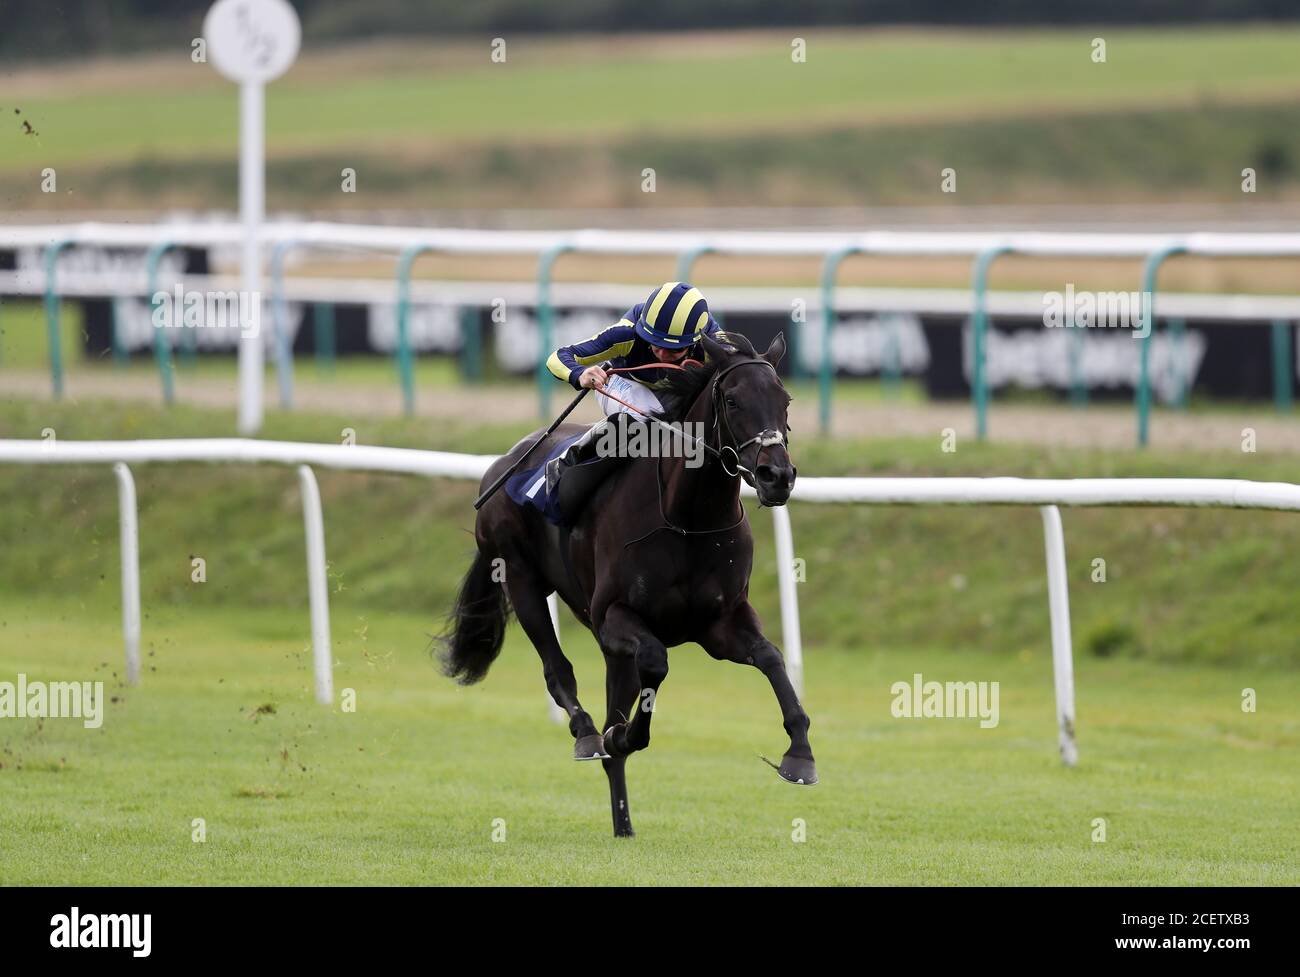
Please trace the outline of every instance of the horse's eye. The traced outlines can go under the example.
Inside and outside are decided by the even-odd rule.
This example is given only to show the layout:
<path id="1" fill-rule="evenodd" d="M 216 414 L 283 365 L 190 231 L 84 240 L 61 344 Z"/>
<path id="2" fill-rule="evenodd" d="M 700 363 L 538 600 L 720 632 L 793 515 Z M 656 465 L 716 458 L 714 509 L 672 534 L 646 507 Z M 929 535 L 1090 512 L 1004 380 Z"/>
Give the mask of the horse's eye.
<path id="1" fill-rule="evenodd" d="M 725 400 L 726 404 L 729 408 L 737 408 L 738 405 L 734 398 L 728 395 Z"/>

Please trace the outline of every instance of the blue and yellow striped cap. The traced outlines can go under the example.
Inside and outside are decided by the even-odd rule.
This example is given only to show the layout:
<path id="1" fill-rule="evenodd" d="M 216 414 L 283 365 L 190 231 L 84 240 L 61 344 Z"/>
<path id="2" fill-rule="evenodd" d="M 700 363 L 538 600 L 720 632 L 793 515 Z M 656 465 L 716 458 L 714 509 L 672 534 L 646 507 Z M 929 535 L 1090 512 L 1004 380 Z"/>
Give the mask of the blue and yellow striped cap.
<path id="1" fill-rule="evenodd" d="M 637 334 L 653 345 L 665 348 L 681 348 L 693 345 L 711 320 L 707 302 L 700 290 L 686 282 L 668 282 L 657 288 L 648 297 L 634 325 Z"/>

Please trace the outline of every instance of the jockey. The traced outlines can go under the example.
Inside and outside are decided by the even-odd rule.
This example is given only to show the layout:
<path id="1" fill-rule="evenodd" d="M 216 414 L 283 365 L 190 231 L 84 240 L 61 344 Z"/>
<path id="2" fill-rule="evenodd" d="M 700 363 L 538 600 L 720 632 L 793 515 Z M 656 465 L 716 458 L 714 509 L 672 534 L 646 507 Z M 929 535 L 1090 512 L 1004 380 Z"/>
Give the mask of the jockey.
<path id="1" fill-rule="evenodd" d="M 668 370 L 650 368 L 624 374 L 609 373 L 600 365 L 608 360 L 612 368 L 651 366 L 657 363 L 677 364 L 685 360 L 702 335 L 718 338 L 721 329 L 710 313 L 706 299 L 699 289 L 685 282 L 668 282 L 653 290 L 645 301 L 630 308 L 620 321 L 587 340 L 556 350 L 547 361 L 548 370 L 559 379 L 568 381 L 575 389 L 595 389 L 602 411 L 608 418 L 621 412 L 639 420 L 664 408 L 654 390 L 665 385 Z M 594 426 L 559 460 L 565 467 L 584 461 L 590 453 L 581 450 L 594 442 L 608 420 Z M 548 481 L 558 480 L 560 468 L 557 464 Z M 619 400 L 605 396 L 605 392 L 615 395 Z M 631 409 L 618 401 L 632 405 Z"/>
<path id="2" fill-rule="evenodd" d="M 630 308 L 620 321 L 585 341 L 559 349 L 548 358 L 547 367 L 557 378 L 568 381 L 575 389 L 591 388 L 596 390 L 605 416 L 629 409 L 601 392 L 606 391 L 633 405 L 635 415 L 661 411 L 662 406 L 653 390 L 664 383 L 666 371 L 650 369 L 624 374 L 610 374 L 599 365 L 608 359 L 614 368 L 645 366 L 661 363 L 677 364 L 684 360 L 701 335 L 715 336 L 719 331 L 718 323 L 710 315 L 706 299 L 697 288 L 685 282 L 669 282 L 655 289 L 645 301 Z"/>

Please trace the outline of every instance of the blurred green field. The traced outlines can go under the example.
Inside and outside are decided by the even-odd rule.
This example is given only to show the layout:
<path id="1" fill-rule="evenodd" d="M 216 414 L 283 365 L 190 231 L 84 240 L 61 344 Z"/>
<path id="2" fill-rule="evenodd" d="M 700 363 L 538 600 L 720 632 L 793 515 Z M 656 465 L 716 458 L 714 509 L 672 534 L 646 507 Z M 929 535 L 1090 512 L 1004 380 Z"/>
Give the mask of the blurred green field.
<path id="1" fill-rule="evenodd" d="M 522 137 L 548 139 L 654 131 L 709 136 L 719 129 L 779 132 L 836 122 L 873 122 L 1051 112 L 1143 107 L 1178 102 L 1300 95 L 1299 28 L 1272 27 L 1100 31 L 1108 45 L 1105 65 L 1091 62 L 1093 30 L 959 32 L 845 31 L 810 35 L 807 62 L 794 64 L 785 34 L 687 35 L 679 46 L 659 38 L 643 45 L 599 39 L 566 44 L 523 38 L 510 42 L 506 64 L 493 64 L 487 43 L 475 63 L 461 56 L 442 67 L 436 46 L 419 57 L 407 46 L 388 64 L 368 60 L 364 76 L 321 77 L 312 59 L 340 61 L 338 51 L 305 52 L 301 63 L 268 94 L 268 143 L 272 152 L 368 143 Z M 105 161 L 229 154 L 236 144 L 236 101 L 229 86 L 206 65 L 183 63 L 175 84 L 162 91 L 143 80 L 132 85 L 129 74 L 101 91 L 43 97 L 38 90 L 24 94 L 23 112 L 39 122 L 39 138 L 7 138 L 6 168 L 14 169 L 84 160 Z"/>
<path id="2" fill-rule="evenodd" d="M 230 611 L 154 605 L 145 623 L 147 667 L 141 687 L 123 688 L 114 610 L 69 594 L 11 604 L 0 615 L 0 678 L 104 680 L 111 700 L 102 729 L 85 731 L 77 720 L 0 722 L 0 884 L 537 884 L 552 885 L 811 884 L 1052 885 L 1075 884 L 1293 885 L 1300 881 L 1295 831 L 1298 677 L 1292 672 L 1154 666 L 1137 662 L 1086 662 L 1079 672 L 1082 766 L 1068 771 L 1055 758 L 1049 657 L 1045 648 L 1019 658 L 951 650 L 816 646 L 809 651 L 806 699 L 823 783 L 807 790 L 784 785 L 755 755 L 783 750 L 784 736 L 768 686 L 754 670 L 713 662 L 696 649 L 674 651 L 650 749 L 629 761 L 635 840 L 611 838 L 605 780 L 598 765 L 573 763 L 568 732 L 546 719 L 539 664 L 516 629 L 485 685 L 462 690 L 438 676 L 423 651 L 428 613 L 334 613 L 336 687 L 356 690 L 356 713 L 318 707 L 311 699 L 307 621 L 303 608 Z M 1000 681 L 1000 726 L 982 731 L 974 720 L 916 722 L 890 718 L 889 686 L 917 671 L 942 680 Z M 603 687 L 598 652 L 570 626 L 565 636 L 590 707 Z M 1237 705 L 1245 683 L 1258 689 L 1260 712 L 1244 716 Z M 192 841 L 194 818 L 205 819 L 206 843 Z M 1106 842 L 1092 841 L 1095 818 L 1106 819 Z M 792 841 L 796 818 L 805 825 L 807 842 Z M 490 840 L 503 820 L 505 841 Z"/>
<path id="3" fill-rule="evenodd" d="M 507 62 L 492 64 L 488 46 L 397 44 L 310 51 L 268 94 L 271 206 L 328 200 L 331 207 L 366 206 L 398 198 L 419 206 L 537 206 L 537 202 L 649 205 L 639 188 L 641 166 L 658 167 L 664 199 L 675 203 L 740 202 L 761 188 L 764 203 L 920 199 L 937 193 L 939 167 L 953 164 L 965 175 L 964 202 L 1105 188 L 1112 194 L 1193 190 L 1226 199 L 1247 162 L 1262 167 L 1266 195 L 1295 178 L 1299 153 L 1291 131 L 1300 92 L 1299 28 L 1274 27 L 1016 31 L 842 31 L 809 33 L 806 63 L 792 62 L 789 34 L 765 32 L 509 41 Z M 26 206 L 105 206 L 113 201 L 223 205 L 233 198 L 237 99 L 210 67 L 191 62 L 178 58 L 113 61 L 31 71 L 16 78 L 8 95 L 39 132 L 28 137 L 16 124 L 0 131 L 0 168 Z M 61 192 L 54 198 L 20 175 L 60 168 Z M 338 194 L 341 166 L 358 169 L 359 193 Z M 1107 62 L 1093 63 L 1091 40 L 1099 34 L 1107 43 Z"/>
<path id="4" fill-rule="evenodd" d="M 753 671 L 713 662 L 694 648 L 675 650 L 651 750 L 630 762 L 635 842 L 611 839 L 601 770 L 570 761 L 567 732 L 547 722 L 539 663 L 516 629 L 484 686 L 460 690 L 436 674 L 426 647 L 469 559 L 472 485 L 323 471 L 337 688 L 358 690 L 356 714 L 312 704 L 300 506 L 289 469 L 138 465 L 146 668 L 140 688 L 121 687 L 116 497 L 106 469 L 0 467 L 0 679 L 102 679 L 114 697 L 101 731 L 62 721 L 0 723 L 0 883 L 576 883 L 1297 884 L 1295 749 L 1300 745 L 1299 612 L 1293 586 L 1300 520 L 1285 514 L 1166 510 L 1078 510 L 1065 513 L 1075 639 L 1082 766 L 1070 772 L 1057 764 L 1040 522 L 1034 511 L 795 506 L 796 553 L 808 562 L 801 597 L 809 706 L 823 783 L 805 792 L 782 784 L 754 755 L 780 753 L 785 739 L 766 683 Z M 822 473 L 1290 476 L 1288 459 L 1095 454 L 986 445 L 943 456 L 926 442 L 807 442 L 797 447 L 801 471 Z M 48 425 L 63 439 L 228 435 L 230 413 L 109 403 L 53 404 L 0 399 L 0 437 L 34 437 Z M 1001 682 L 1001 724 L 991 731 L 963 721 L 908 722 L 889 717 L 889 686 L 920 671 L 928 678 Z M 515 440 L 516 428 L 374 419 L 359 429 L 361 442 L 480 451 Z M 603 682 L 596 647 L 565 615 L 564 634 L 588 709 L 600 712 Z M 769 520 L 758 516 L 753 601 L 779 635 Z M 335 441 L 346 417 L 269 414 L 266 437 Z M 1109 582 L 1091 583 L 1091 559 L 1107 558 Z M 207 583 L 190 582 L 192 556 L 207 560 Z M 1258 692 L 1259 713 L 1240 712 L 1245 687 Z M 190 841 L 192 818 L 207 821 L 207 843 Z M 808 843 L 790 841 L 794 818 L 807 822 Z M 1107 819 L 1108 842 L 1090 840 L 1096 817 Z M 491 842 L 494 818 L 505 819 L 508 841 Z"/>

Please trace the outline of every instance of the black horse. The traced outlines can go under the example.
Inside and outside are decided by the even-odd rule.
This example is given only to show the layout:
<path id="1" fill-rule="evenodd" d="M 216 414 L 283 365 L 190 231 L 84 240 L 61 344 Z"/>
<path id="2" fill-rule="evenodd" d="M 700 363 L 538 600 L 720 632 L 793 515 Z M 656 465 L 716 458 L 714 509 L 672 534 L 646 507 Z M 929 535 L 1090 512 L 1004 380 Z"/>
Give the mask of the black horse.
<path id="1" fill-rule="evenodd" d="M 670 373 L 663 420 L 699 422 L 693 429 L 706 432 L 704 463 L 688 465 L 685 457 L 628 459 L 597 489 L 566 536 L 534 509 L 520 507 L 500 491 L 478 511 L 475 532 L 478 554 L 465 577 L 441 644 L 444 671 L 466 685 L 482 679 L 500 651 L 511 606 L 541 658 L 546 685 L 553 699 L 569 716 L 577 760 L 601 759 L 609 781 L 615 836 L 632 836 L 625 776 L 626 757 L 649 744 L 654 699 L 669 670 L 667 648 L 694 641 L 714 658 L 754 666 L 767 677 L 777 697 L 790 743 L 777 772 L 789 783 L 812 785 L 818 779 L 807 734 L 810 722 L 790 682 L 781 652 L 766 638 L 748 596 L 753 550 L 751 530 L 739 498 L 741 476 L 756 489 L 761 505 L 777 506 L 788 501 L 797 474 L 787 451 L 789 399 L 775 368 L 786 350 L 782 335 L 760 357 L 744 337 L 729 333 L 730 348 L 707 337 L 701 339 L 708 360 Z M 554 591 L 594 635 L 605 657 L 607 705 L 603 736 L 579 702 L 574 672 L 553 631 L 545 600 Z M 520 442 L 485 474 L 482 485 L 489 486 L 533 443 L 537 434 Z M 539 450 L 544 458 L 552 443 L 583 429 L 565 424 Z"/>

